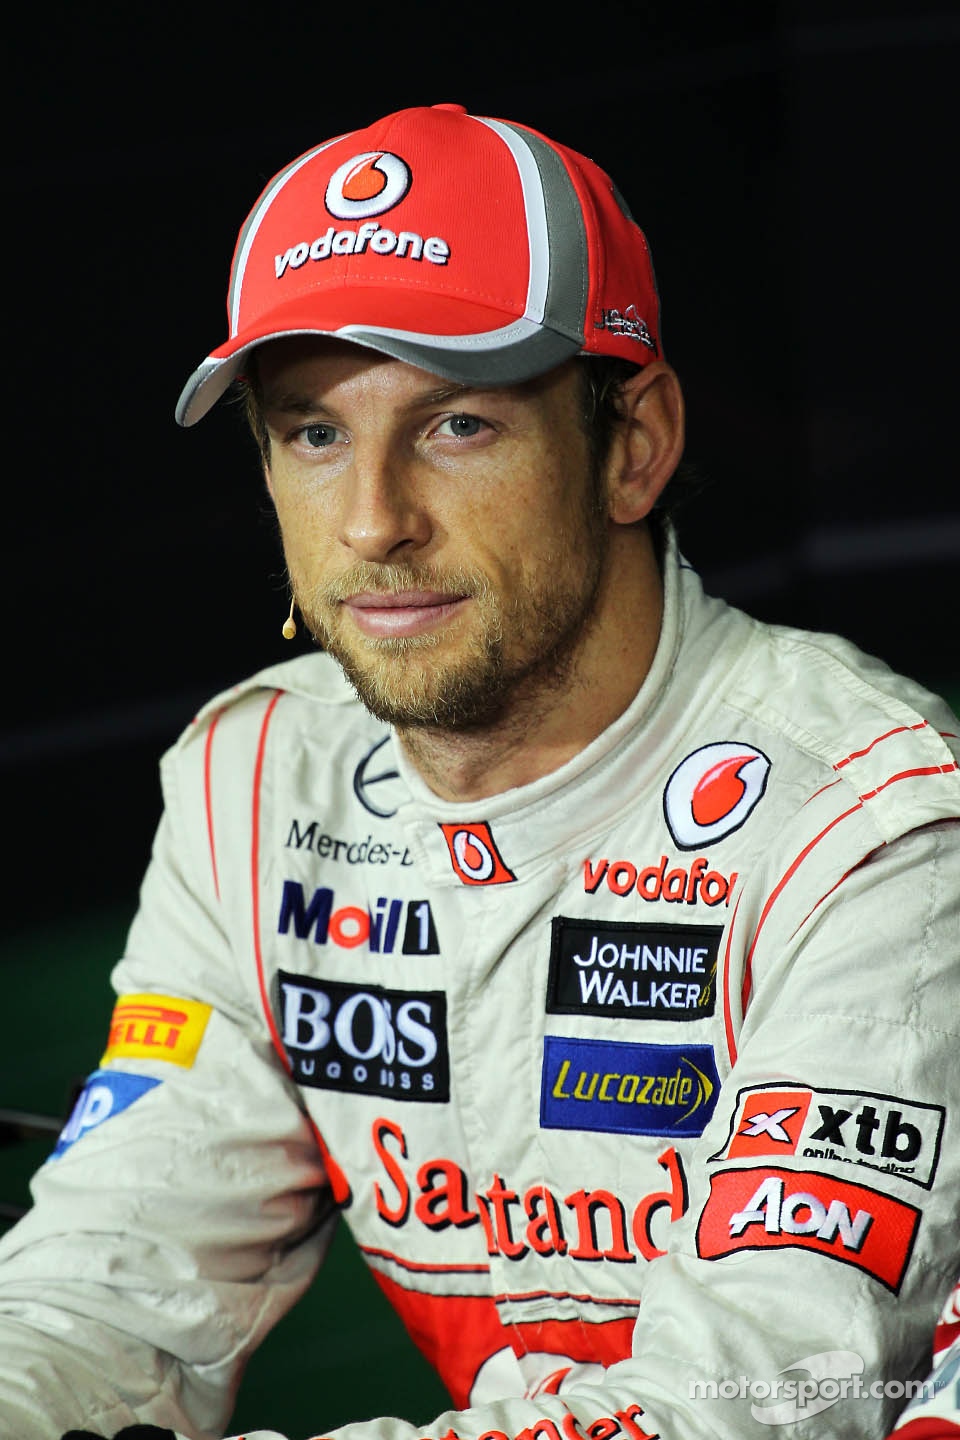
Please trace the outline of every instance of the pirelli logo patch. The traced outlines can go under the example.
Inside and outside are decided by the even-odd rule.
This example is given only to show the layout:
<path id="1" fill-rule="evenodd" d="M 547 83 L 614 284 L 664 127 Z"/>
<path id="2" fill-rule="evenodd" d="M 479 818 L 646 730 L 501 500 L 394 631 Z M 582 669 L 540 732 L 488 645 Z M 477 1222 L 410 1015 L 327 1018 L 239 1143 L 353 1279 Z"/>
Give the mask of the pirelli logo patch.
<path id="1" fill-rule="evenodd" d="M 162 1060 L 188 1069 L 193 1066 L 213 1007 L 201 1002 L 154 994 L 129 994 L 119 997 L 113 1012 L 107 1046 L 100 1060 L 101 1067 L 112 1060 L 123 1058 Z"/>
<path id="2" fill-rule="evenodd" d="M 553 918 L 550 964 L 546 1008 L 550 1014 L 584 1014 L 645 1020 L 696 1020 L 714 1015 L 716 1000 L 716 972 L 722 926 L 660 925 L 560 917 Z"/>

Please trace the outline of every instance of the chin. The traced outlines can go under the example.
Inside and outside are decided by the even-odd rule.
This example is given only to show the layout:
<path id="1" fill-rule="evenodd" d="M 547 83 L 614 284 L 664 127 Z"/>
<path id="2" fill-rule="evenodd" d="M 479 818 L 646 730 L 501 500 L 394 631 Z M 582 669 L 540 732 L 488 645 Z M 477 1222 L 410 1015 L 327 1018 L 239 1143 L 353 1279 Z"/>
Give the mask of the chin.
<path id="1" fill-rule="evenodd" d="M 376 717 L 398 728 L 430 728 L 465 732 L 495 722 L 503 710 L 502 667 L 497 656 L 485 656 L 466 663 L 442 665 L 435 653 L 424 655 L 422 645 L 418 653 L 410 648 L 388 660 L 381 655 L 378 663 L 360 662 L 353 656 L 335 655 L 361 702 Z"/>

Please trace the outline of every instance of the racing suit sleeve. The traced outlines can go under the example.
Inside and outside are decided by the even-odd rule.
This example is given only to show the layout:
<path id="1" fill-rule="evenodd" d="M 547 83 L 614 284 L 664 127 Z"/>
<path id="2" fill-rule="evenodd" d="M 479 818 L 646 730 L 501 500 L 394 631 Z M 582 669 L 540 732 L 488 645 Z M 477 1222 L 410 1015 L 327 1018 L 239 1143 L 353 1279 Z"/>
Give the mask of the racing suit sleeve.
<path id="1" fill-rule="evenodd" d="M 717 1110 L 689 1167 L 689 1208 L 672 1226 L 666 1254 L 649 1265 L 631 1357 L 607 1369 L 601 1383 L 562 1383 L 556 1393 L 513 1398 L 443 1415 L 424 1427 L 385 1417 L 324 1432 L 337 1440 L 566 1440 L 772 1440 L 860 1440 L 886 1433 L 904 1403 L 904 1381 L 923 1372 L 931 1327 L 959 1262 L 955 1199 L 958 1190 L 957 974 L 960 957 L 960 826 L 950 821 L 921 828 L 881 847 L 847 873 L 819 879 L 830 891 L 760 885 L 735 922 L 755 932 L 746 1016 L 732 1024 L 733 1065 Z M 730 1156 L 730 1136 L 744 1092 L 770 1085 L 821 1095 L 826 1119 L 850 1150 L 824 1144 L 788 1156 Z M 922 1141 L 910 1179 L 887 1167 L 874 1117 L 886 1115 L 888 1151 L 908 1155 L 922 1127 Z M 727 977 L 729 988 L 747 992 L 743 969 Z M 253 1432 L 243 1440 L 274 1440 L 274 1432 Z M 815 1388 L 789 1390 L 787 1380 Z"/>
<path id="2" fill-rule="evenodd" d="M 177 821 L 176 797 L 169 795 L 125 957 L 112 979 L 121 996 L 105 1058 L 92 1076 L 55 1152 L 32 1180 L 33 1206 L 0 1243 L 0 1431 L 23 1440 L 55 1440 L 71 1427 L 108 1435 L 136 1421 L 149 1421 L 204 1440 L 224 1433 L 246 1355 L 308 1286 L 331 1238 L 335 1215 L 316 1140 L 293 1087 L 253 1014 L 253 998 L 238 990 L 237 967 L 207 891 L 210 883 Z"/>

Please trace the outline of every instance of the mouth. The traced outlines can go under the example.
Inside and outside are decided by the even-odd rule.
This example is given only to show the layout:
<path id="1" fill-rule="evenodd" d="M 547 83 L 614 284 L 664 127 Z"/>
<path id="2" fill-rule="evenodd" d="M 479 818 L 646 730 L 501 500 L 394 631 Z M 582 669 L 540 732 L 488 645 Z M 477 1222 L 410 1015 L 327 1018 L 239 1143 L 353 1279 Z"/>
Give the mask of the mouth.
<path id="1" fill-rule="evenodd" d="M 414 636 L 429 632 L 454 617 L 468 602 L 471 597 L 417 589 L 386 594 L 371 592 L 360 592 L 341 602 L 361 633 L 373 638 Z"/>

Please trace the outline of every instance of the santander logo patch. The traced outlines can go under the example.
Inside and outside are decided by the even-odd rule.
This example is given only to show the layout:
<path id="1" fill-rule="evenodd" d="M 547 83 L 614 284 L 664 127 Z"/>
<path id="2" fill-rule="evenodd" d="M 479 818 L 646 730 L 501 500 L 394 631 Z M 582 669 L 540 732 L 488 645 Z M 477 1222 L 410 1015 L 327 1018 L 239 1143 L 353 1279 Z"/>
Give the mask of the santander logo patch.
<path id="1" fill-rule="evenodd" d="M 405 162 L 392 152 L 374 151 L 355 155 L 338 167 L 329 180 L 325 194 L 325 206 L 333 216 L 345 220 L 364 219 L 381 214 L 398 204 L 410 188 L 411 173 Z"/>
<path id="2" fill-rule="evenodd" d="M 770 769 L 770 761 L 761 751 L 745 743 L 733 741 L 715 743 L 700 748 L 686 757 L 670 776 L 664 791 L 664 814 L 672 837 L 681 849 L 694 849 L 721 838 L 742 826 L 764 793 Z"/>

